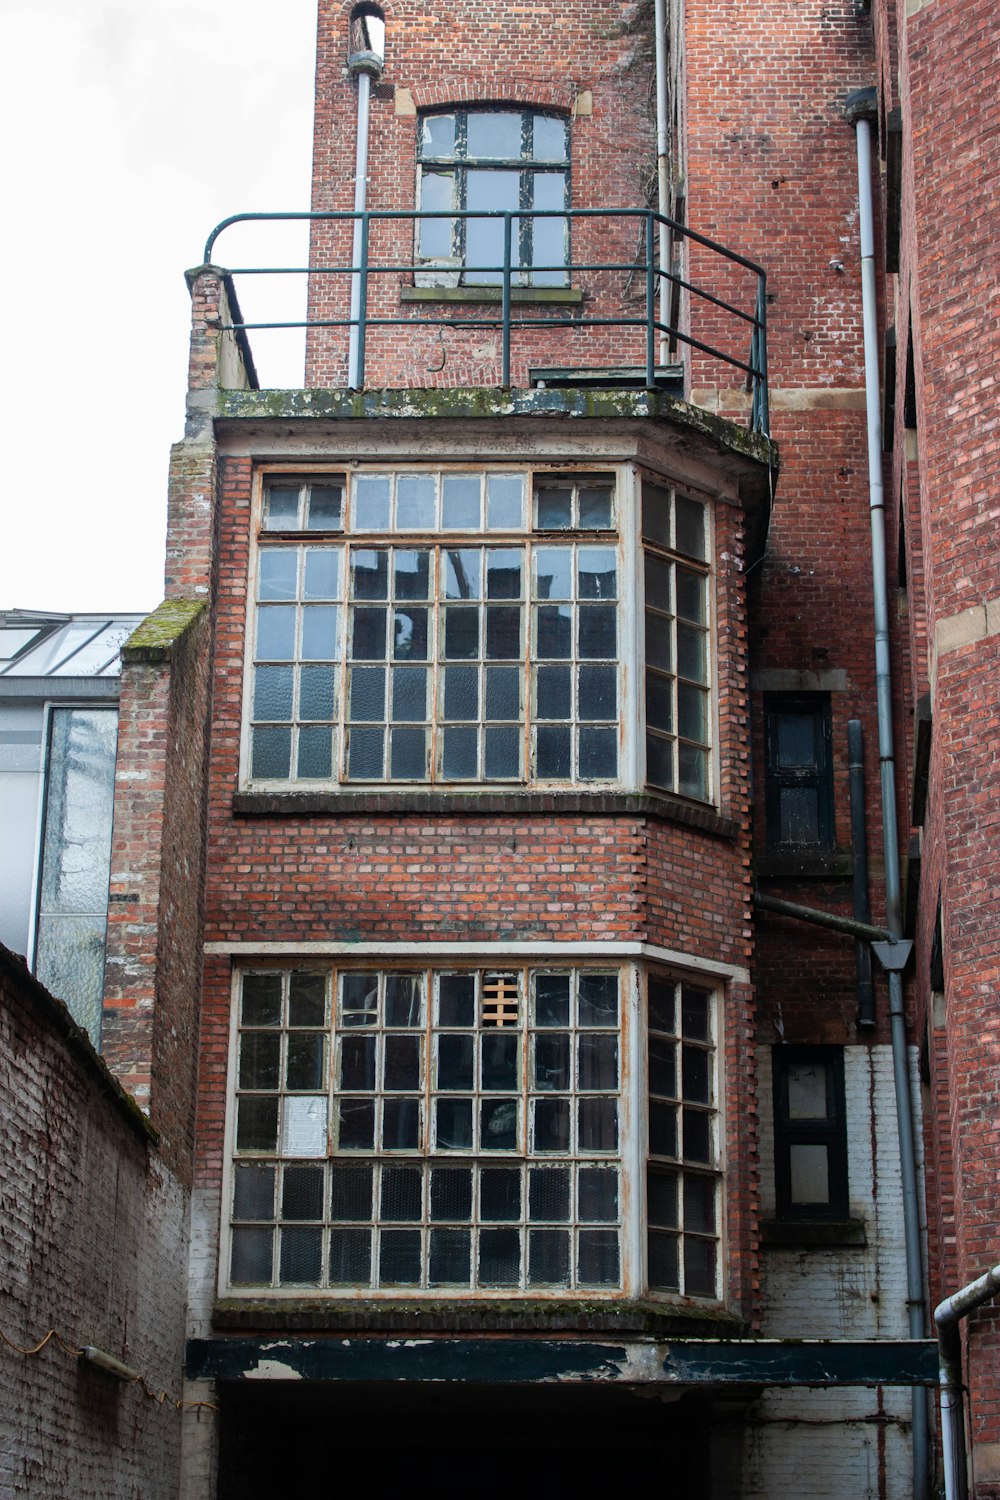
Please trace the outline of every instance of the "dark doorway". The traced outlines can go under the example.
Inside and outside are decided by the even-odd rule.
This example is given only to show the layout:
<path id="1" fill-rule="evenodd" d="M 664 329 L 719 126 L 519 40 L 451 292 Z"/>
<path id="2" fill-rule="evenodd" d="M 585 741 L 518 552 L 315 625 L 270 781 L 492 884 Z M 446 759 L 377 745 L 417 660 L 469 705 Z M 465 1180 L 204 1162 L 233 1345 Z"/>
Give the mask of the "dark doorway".
<path id="1" fill-rule="evenodd" d="M 232 1383 L 220 1385 L 220 1500 L 269 1500 L 292 1492 L 302 1498 L 407 1493 L 530 1496 L 542 1491 L 612 1497 L 647 1482 L 651 1493 L 697 1500 L 708 1495 L 708 1439 L 703 1397 L 689 1396 L 666 1401 L 655 1395 L 610 1386 L 342 1385 L 303 1382 Z"/>

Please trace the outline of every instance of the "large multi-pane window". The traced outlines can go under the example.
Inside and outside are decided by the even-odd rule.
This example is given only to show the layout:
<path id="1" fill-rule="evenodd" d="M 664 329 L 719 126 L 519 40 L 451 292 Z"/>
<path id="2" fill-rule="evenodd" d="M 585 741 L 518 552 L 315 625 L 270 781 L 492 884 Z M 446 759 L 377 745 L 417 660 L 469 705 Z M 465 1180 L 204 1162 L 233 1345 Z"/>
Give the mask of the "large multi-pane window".
<path id="1" fill-rule="evenodd" d="M 257 580 L 249 760 L 253 781 L 433 782 L 617 781 L 619 773 L 619 667 L 620 554 L 612 474 L 535 475 L 501 472 L 354 473 L 333 479 L 275 481 L 266 488 Z M 337 542 L 328 535 L 339 530 L 351 539 Z"/>
<path id="2" fill-rule="evenodd" d="M 631 475 L 617 472 L 454 469 L 269 476 L 264 482 L 255 575 L 245 764 L 251 784 L 641 785 L 707 801 L 711 794 L 710 601 L 708 518 L 705 506 L 649 478 L 641 481 L 643 566 L 635 555 L 622 488 L 631 496 Z M 644 599 L 645 699 L 636 703 L 636 676 L 622 654 Z"/>
<path id="3" fill-rule="evenodd" d="M 634 1293 L 643 1282 L 642 1251 L 627 1216 L 640 1188 L 630 1175 L 629 1122 L 639 1119 L 629 1092 L 642 1073 L 627 1064 L 641 1036 L 636 975 L 631 968 L 513 967 L 247 971 L 238 979 L 228 1253 L 222 1281 L 231 1288 L 409 1293 Z M 649 1286 L 702 1298 L 718 1296 L 713 1006 L 710 993 L 650 975 L 649 1104 Z"/>
<path id="4" fill-rule="evenodd" d="M 563 286 L 568 281 L 568 221 L 557 212 L 568 208 L 569 139 L 566 118 L 525 109 L 484 109 L 422 114 L 419 126 L 419 209 L 429 213 L 451 213 L 457 210 L 531 210 L 552 216 L 514 218 L 508 255 L 514 285 Z M 417 262 L 441 268 L 455 268 L 451 275 L 465 284 L 500 285 L 504 262 L 504 221 L 500 218 L 442 218 L 419 219 L 417 235 Z"/>

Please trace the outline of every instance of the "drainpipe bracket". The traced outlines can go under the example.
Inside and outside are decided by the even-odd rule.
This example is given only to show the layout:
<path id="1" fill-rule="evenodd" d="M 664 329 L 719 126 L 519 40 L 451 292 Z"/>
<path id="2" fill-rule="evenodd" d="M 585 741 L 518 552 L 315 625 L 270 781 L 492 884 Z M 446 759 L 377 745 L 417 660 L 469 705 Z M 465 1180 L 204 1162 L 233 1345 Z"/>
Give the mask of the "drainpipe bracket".
<path id="1" fill-rule="evenodd" d="M 843 112 L 846 120 L 852 126 L 856 126 L 859 121 L 865 119 L 874 122 L 877 118 L 877 92 L 873 86 L 852 91 L 846 98 L 843 105 Z"/>
<path id="2" fill-rule="evenodd" d="M 904 939 L 899 939 L 894 942 L 873 942 L 872 947 L 884 971 L 889 972 L 902 972 L 905 968 L 913 949 L 913 941 Z"/>

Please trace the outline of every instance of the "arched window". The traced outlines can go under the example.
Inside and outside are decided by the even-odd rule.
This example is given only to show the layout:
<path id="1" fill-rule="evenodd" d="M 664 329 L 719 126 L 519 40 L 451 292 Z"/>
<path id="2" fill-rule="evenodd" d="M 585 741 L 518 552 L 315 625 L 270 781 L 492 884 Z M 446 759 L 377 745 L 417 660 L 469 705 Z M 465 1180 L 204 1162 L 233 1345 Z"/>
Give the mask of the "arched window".
<path id="1" fill-rule="evenodd" d="M 568 220 L 557 215 L 569 206 L 569 123 L 563 116 L 526 109 L 461 109 L 420 116 L 418 208 L 437 214 L 472 209 L 548 212 L 552 217 L 519 217 L 512 221 L 510 256 L 514 286 L 565 286 L 568 281 Z M 452 284 L 499 285 L 503 280 L 504 219 L 427 219 L 418 222 L 417 261 L 441 268 Z"/>

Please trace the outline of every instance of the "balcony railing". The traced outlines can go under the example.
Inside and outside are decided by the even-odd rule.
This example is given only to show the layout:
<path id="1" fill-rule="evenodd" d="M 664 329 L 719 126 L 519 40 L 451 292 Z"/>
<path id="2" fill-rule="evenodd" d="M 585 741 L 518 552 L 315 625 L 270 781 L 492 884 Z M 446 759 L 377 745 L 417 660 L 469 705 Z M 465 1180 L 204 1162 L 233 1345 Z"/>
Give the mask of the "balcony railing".
<path id="1" fill-rule="evenodd" d="M 629 373 L 635 385 L 661 385 L 665 353 L 685 352 L 685 363 L 707 369 L 714 360 L 739 376 L 750 395 L 748 427 L 768 434 L 766 311 L 766 273 L 761 266 L 651 209 L 577 209 L 558 210 L 305 212 L 236 214 L 218 224 L 205 243 L 204 264 L 215 263 L 216 243 L 224 231 L 239 223 L 309 222 L 315 236 L 323 223 L 352 243 L 348 263 L 326 264 L 315 247 L 312 266 L 241 266 L 224 268 L 232 286 L 237 278 L 287 276 L 309 277 L 309 314 L 304 320 L 244 321 L 234 298 L 234 321 L 225 327 L 243 340 L 256 330 L 298 329 L 315 341 L 318 329 L 347 329 L 350 343 L 349 385 L 365 387 L 366 366 L 381 330 L 409 328 L 485 330 L 500 331 L 499 385 L 511 387 L 512 349 L 530 331 L 535 355 L 550 340 L 553 352 L 559 353 L 557 330 L 631 330 L 624 337 L 638 358 L 627 370 L 616 369 L 617 384 Z M 420 221 L 498 220 L 503 251 L 496 264 L 464 268 L 460 263 L 396 258 L 404 236 L 411 245 Z M 567 246 L 629 235 L 638 242 L 635 253 L 607 258 L 567 259 L 559 265 L 520 265 L 517 250 L 522 222 L 542 218 L 562 220 L 567 227 Z M 398 313 L 389 307 L 381 279 L 391 277 L 399 288 L 439 288 L 440 306 L 431 289 L 401 297 Z M 593 292 L 592 285 L 607 275 L 626 276 L 629 292 Z M 335 291 L 321 292 L 324 278 L 342 278 Z M 572 306 L 561 305 L 557 292 L 578 294 Z M 675 250 L 669 269 L 661 246 Z M 530 307 L 534 301 L 550 303 L 543 310 Z"/>

